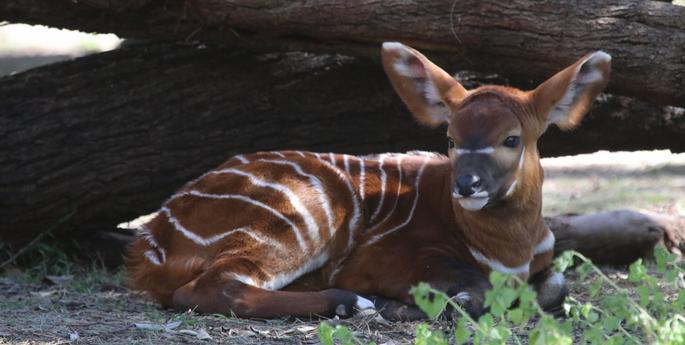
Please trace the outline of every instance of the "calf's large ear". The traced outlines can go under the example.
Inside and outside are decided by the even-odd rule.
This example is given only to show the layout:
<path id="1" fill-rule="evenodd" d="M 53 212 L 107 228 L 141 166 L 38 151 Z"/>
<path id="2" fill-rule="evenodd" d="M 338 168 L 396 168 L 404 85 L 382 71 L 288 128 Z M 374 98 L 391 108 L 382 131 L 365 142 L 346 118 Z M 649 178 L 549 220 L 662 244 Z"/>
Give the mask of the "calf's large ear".
<path id="1" fill-rule="evenodd" d="M 548 124 L 553 123 L 562 129 L 571 129 L 577 126 L 593 101 L 607 84 L 609 79 L 611 67 L 611 56 L 605 52 L 597 51 L 583 57 L 572 65 L 561 71 L 537 87 L 532 93 L 533 106 L 540 120 Z"/>
<path id="2" fill-rule="evenodd" d="M 449 121 L 449 105 L 457 103 L 466 96 L 467 90 L 455 79 L 416 50 L 398 42 L 384 42 L 382 49 L 382 58 L 384 69 L 395 90 L 418 121 L 423 124 L 433 127 Z"/>

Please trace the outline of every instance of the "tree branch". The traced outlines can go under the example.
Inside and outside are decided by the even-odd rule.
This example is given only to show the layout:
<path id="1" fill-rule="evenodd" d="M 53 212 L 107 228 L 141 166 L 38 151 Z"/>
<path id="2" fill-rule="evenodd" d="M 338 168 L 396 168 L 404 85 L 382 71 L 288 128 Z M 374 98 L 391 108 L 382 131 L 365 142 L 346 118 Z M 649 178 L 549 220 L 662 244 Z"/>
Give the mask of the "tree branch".
<path id="1" fill-rule="evenodd" d="M 531 80 L 540 82 L 587 52 L 602 49 L 613 55 L 613 75 L 608 92 L 631 96 L 653 103 L 685 106 L 685 15 L 685 8 L 663 2 L 638 0 L 574 1 L 556 0 L 548 1 L 516 0 L 503 2 L 495 0 L 435 0 L 418 2 L 401 0 L 378 1 L 364 0 L 349 1 L 317 0 L 300 1 L 280 0 L 259 1 L 251 0 L 83 0 L 79 1 L 29 0 L 5 0 L 0 3 L 0 20 L 48 25 L 85 31 L 112 32 L 121 36 L 154 39 L 195 40 L 236 44 L 264 51 L 285 50 L 303 50 L 321 52 L 335 52 L 377 59 L 380 42 L 387 40 L 401 40 L 425 51 L 451 69 L 462 69 L 504 75 L 516 82 Z"/>

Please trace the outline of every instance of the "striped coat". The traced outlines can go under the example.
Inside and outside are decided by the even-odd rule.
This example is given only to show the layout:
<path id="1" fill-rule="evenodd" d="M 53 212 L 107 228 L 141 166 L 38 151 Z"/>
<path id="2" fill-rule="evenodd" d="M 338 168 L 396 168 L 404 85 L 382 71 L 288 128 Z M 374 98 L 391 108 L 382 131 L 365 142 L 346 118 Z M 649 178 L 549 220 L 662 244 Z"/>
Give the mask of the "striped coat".
<path id="1" fill-rule="evenodd" d="M 418 152 L 361 156 L 328 153 L 324 154 L 296 151 L 282 151 L 239 155 L 187 184 L 165 202 L 156 217 L 142 227 L 140 239 L 134 245 L 129 258 L 134 286 L 149 291 L 164 304 L 170 305 L 171 295 L 175 289 L 204 272 L 218 261 L 231 262 L 232 271 L 226 273 L 247 284 L 271 290 L 281 289 L 307 273 L 321 268 L 319 277 L 324 286 L 341 286 L 337 280 L 347 258 L 352 253 L 374 245 L 412 225 L 420 204 L 431 205 L 425 198 L 431 197 L 436 181 L 442 182 L 440 166 L 448 161 L 446 157 L 432 153 Z M 427 183 L 426 175 L 434 181 Z"/>

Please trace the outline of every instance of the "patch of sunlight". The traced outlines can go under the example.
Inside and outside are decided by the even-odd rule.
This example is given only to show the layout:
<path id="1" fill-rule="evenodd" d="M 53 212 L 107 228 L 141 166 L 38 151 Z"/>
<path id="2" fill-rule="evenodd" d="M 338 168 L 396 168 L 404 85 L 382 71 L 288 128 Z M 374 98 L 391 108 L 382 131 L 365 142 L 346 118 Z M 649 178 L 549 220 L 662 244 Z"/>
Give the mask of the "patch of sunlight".
<path id="1" fill-rule="evenodd" d="M 4 23 L 0 28 L 0 56 L 28 56 L 59 55 L 78 56 L 90 53 L 112 50 L 118 47 L 122 40 L 114 34 L 93 34 L 54 28 L 39 25 L 11 24 Z"/>
<path id="2" fill-rule="evenodd" d="M 681 6 L 685 6 L 685 0 L 673 0 L 672 3 L 672 4 Z"/>
<path id="3" fill-rule="evenodd" d="M 685 214 L 685 154 L 674 154 L 667 150 L 655 151 L 617 152 L 600 151 L 590 154 L 542 159 L 541 163 L 545 171 L 546 178 L 543 187 L 543 214 L 548 215 L 567 213 L 580 213 L 595 212 L 626 208 L 635 209 L 649 209 L 672 208 L 680 214 Z"/>

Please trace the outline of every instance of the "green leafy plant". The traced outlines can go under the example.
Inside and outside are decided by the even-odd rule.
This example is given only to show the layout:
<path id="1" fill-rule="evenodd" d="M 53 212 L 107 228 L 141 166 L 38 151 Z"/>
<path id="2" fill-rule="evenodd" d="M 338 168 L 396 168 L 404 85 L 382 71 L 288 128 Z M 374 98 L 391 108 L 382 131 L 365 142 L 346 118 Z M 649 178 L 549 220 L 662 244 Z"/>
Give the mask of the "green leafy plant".
<path id="1" fill-rule="evenodd" d="M 630 265 L 627 278 L 621 281 L 611 278 L 582 254 L 575 252 L 565 252 L 555 260 L 555 270 L 562 273 L 573 266 L 579 280 L 585 282 L 587 287 L 582 296 L 568 296 L 563 306 L 567 318 L 557 319 L 544 312 L 538 304 L 536 293 L 524 282 L 515 276 L 492 272 L 489 278 L 492 288 L 485 294 L 485 305 L 489 310 L 476 321 L 454 299 L 424 283 L 419 284 L 411 290 L 417 304 L 431 320 L 440 317 L 450 306 L 456 319 L 451 332 L 431 329 L 428 323 L 419 323 L 416 327 L 415 345 L 428 345 L 462 344 L 470 342 L 475 345 L 516 344 L 552 345 L 589 344 L 651 344 L 666 345 L 685 344 L 685 272 L 674 256 L 659 246 L 655 251 L 655 263 L 648 267 L 640 260 Z M 345 345 L 362 344 L 347 327 L 339 325 L 334 328 L 325 322 L 319 326 L 319 338 L 324 345 L 332 345 L 338 343 Z"/>

